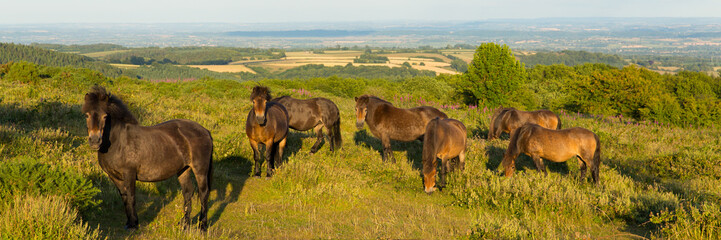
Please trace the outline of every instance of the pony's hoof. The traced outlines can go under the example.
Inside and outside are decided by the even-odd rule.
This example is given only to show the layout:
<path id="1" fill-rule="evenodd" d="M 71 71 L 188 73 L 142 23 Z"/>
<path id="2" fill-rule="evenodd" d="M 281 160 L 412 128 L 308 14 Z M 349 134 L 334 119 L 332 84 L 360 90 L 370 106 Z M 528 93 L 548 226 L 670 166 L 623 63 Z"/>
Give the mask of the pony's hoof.
<path id="1" fill-rule="evenodd" d="M 125 225 L 124 228 L 127 231 L 131 231 L 129 232 L 135 231 L 139 228 L 138 227 L 136 224 L 135 226 L 129 225 Z"/>

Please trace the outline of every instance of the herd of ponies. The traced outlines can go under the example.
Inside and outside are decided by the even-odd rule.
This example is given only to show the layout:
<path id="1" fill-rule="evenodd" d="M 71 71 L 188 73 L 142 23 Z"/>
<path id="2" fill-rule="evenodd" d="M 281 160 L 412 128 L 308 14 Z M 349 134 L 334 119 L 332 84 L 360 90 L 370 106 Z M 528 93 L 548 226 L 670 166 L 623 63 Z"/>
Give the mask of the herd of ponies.
<path id="1" fill-rule="evenodd" d="M 153 126 L 142 126 L 119 98 L 109 93 L 103 87 L 95 85 L 85 96 L 82 111 L 86 116 L 89 146 L 97 152 L 100 166 L 117 188 L 124 204 L 127 218 L 125 229 L 137 229 L 138 219 L 135 207 L 135 181 L 154 182 L 177 176 L 182 189 L 184 214 L 181 223 L 190 227 L 191 200 L 194 192 L 192 180 L 194 175 L 200 197 L 201 207 L 198 226 L 203 231 L 207 230 L 208 199 L 211 187 L 213 168 L 213 140 L 210 132 L 198 123 L 183 119 L 170 120 Z M 458 167 L 463 172 L 468 132 L 463 123 L 448 116 L 434 107 L 423 106 L 406 109 L 395 107 L 389 102 L 374 96 L 364 95 L 355 98 L 356 126 L 361 130 L 366 124 L 373 135 L 382 141 L 382 160 L 395 162 L 391 147 L 391 141 L 422 141 L 423 182 L 425 192 L 429 194 L 445 186 L 445 176 L 451 169 L 450 160 L 458 159 Z M 252 105 L 246 120 L 246 131 L 254 156 L 254 176 L 260 177 L 263 157 L 267 165 L 266 176 L 271 177 L 275 168 L 280 166 L 289 128 L 300 131 L 315 130 L 317 140 L 311 149 L 311 154 L 317 152 L 325 138 L 324 128 L 329 139 L 330 151 L 338 151 L 342 145 L 339 110 L 333 102 L 325 98 L 297 99 L 287 96 L 272 99 L 269 88 L 262 86 L 255 86 L 250 97 Z M 505 176 L 511 177 L 515 169 L 515 159 L 522 153 L 531 157 L 538 170 L 547 174 L 543 161 L 564 162 L 576 156 L 580 166 L 581 180 L 585 180 L 586 169 L 590 167 L 591 175 L 595 185 L 599 182 L 600 144 L 598 136 L 589 130 L 578 127 L 562 129 L 559 117 L 551 111 L 545 110 L 527 112 L 509 108 L 498 108 L 492 115 L 488 133 L 489 140 L 499 137 L 502 132 L 510 133 L 510 142 L 502 161 Z M 441 160 L 439 180 L 436 188 L 437 160 Z M 265 154 L 261 155 L 259 145 L 265 145 Z"/>

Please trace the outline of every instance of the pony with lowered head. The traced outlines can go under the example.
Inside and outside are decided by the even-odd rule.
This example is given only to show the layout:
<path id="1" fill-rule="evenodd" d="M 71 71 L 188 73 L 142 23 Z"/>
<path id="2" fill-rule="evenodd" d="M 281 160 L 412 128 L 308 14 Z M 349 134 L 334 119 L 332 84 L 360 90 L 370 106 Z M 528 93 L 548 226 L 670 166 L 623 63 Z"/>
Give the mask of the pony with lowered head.
<path id="1" fill-rule="evenodd" d="M 408 142 L 421 138 L 425 133 L 428 122 L 435 118 L 447 118 L 446 114 L 435 108 L 428 106 L 424 106 L 407 109 L 397 108 L 390 103 L 377 97 L 368 95 L 365 95 L 355 98 L 356 104 L 356 125 L 359 130 L 363 128 L 364 122 L 368 124 L 370 130 L 373 135 L 381 140 L 383 147 L 382 159 L 387 162 L 388 158 L 395 162 L 391 147 L 391 140 L 404 141 Z"/>
<path id="2" fill-rule="evenodd" d="M 266 177 L 271 177 L 274 169 L 280 165 L 287 138 L 288 130 L 288 113 L 283 105 L 279 103 L 271 101 L 270 91 L 267 87 L 261 86 L 257 86 L 252 89 L 250 99 L 253 105 L 247 116 L 246 123 L 246 132 L 251 146 L 253 150 L 255 163 L 254 170 L 254 176 L 259 177 L 261 174 L 261 167 L 262 163 L 259 149 L 259 145 L 265 145 L 265 159 L 267 163 Z"/>
<path id="3" fill-rule="evenodd" d="M 601 152 L 601 146 L 599 138 L 596 134 L 586 129 L 578 127 L 560 130 L 553 130 L 542 127 L 536 124 L 529 123 L 518 128 L 512 133 L 508 149 L 505 153 L 501 164 L 504 166 L 504 171 L 506 176 L 512 176 L 515 168 L 515 159 L 522 153 L 530 156 L 533 160 L 538 170 L 547 175 L 546 168 L 543 163 L 543 159 L 555 162 L 564 162 L 574 157 L 578 159 L 580 170 L 580 180 L 586 180 L 586 170 L 590 167 L 591 175 L 595 184 L 598 184 Z"/>
<path id="4" fill-rule="evenodd" d="M 210 132 L 199 124 L 190 120 L 178 119 L 165 122 L 152 126 L 141 126 L 122 101 L 109 93 L 103 87 L 95 86 L 85 95 L 82 110 L 87 119 L 88 141 L 91 148 L 97 151 L 98 160 L 101 167 L 118 189 L 124 204 L 127 218 L 126 229 L 134 229 L 138 227 L 138 219 L 135 207 L 135 191 L 136 181 L 151 182 L 164 180 L 176 175 L 181 185 L 184 202 L 184 215 L 182 221 L 186 226 L 190 224 L 191 200 L 195 190 L 192 181 L 194 174 L 199 193 L 201 205 L 199 224 L 202 230 L 207 230 L 207 205 L 212 177 L 212 164 L 213 142 Z"/>
<path id="5" fill-rule="evenodd" d="M 296 99 L 289 96 L 283 96 L 270 101 L 281 103 L 286 108 L 289 118 L 289 127 L 295 130 L 304 131 L 314 129 L 317 140 L 309 152 L 314 153 L 318 151 L 324 139 L 323 128 L 325 128 L 330 139 L 330 150 L 334 151 L 342 146 L 342 142 L 340 130 L 340 117 L 338 108 L 335 103 L 326 98 Z"/>
<path id="6" fill-rule="evenodd" d="M 425 192 L 429 194 L 436 190 L 435 185 L 435 180 L 437 159 L 440 159 L 442 164 L 441 167 L 439 188 L 445 187 L 445 176 L 450 170 L 450 159 L 458 157 L 458 166 L 463 172 L 465 164 L 465 160 L 467 133 L 465 125 L 460 121 L 453 119 L 445 119 L 435 118 L 427 124 L 426 131 L 423 142 L 423 171 Z"/>
<path id="7" fill-rule="evenodd" d="M 539 110 L 530 112 L 518 110 L 514 108 L 502 108 L 502 107 L 495 110 L 491 118 L 487 140 L 492 140 L 499 137 L 504 132 L 511 134 L 517 128 L 527 123 L 533 123 L 549 129 L 561 129 L 561 120 L 556 114 L 548 110 Z"/>

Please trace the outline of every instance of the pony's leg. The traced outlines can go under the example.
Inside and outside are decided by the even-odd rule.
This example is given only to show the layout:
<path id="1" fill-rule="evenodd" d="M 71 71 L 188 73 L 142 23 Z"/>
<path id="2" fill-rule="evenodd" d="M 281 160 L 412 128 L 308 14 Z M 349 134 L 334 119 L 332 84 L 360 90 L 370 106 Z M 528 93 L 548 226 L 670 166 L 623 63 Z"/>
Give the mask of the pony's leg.
<path id="1" fill-rule="evenodd" d="M 464 171 L 465 167 L 465 150 L 464 150 L 460 152 L 458 156 L 459 161 L 459 165 L 460 171 Z"/>
<path id="2" fill-rule="evenodd" d="M 442 159 L 441 157 L 441 167 L 439 187 L 440 188 L 442 189 L 445 188 L 446 182 L 446 177 L 449 171 L 451 159 L 445 156 L 444 155 Z"/>
<path id="3" fill-rule="evenodd" d="M 533 155 L 532 158 L 539 172 L 543 172 L 546 177 L 548 175 L 546 169 L 545 164 L 544 166 L 543 161 L 541 157 L 537 155 Z"/>
<path id="4" fill-rule="evenodd" d="M 130 171 L 126 171 L 123 175 L 127 178 L 132 180 L 126 180 L 116 179 L 111 177 L 119 192 L 124 203 L 127 220 L 125 228 L 128 230 L 137 229 L 138 225 L 138 219 L 137 215 L 135 211 L 135 181 L 136 177 L 135 172 Z"/>
<path id="5" fill-rule="evenodd" d="M 584 182 L 586 179 L 587 164 L 586 163 L 580 156 L 577 156 L 578 161 L 580 170 L 580 179 L 578 179 L 582 182 Z"/>
<path id="6" fill-rule="evenodd" d="M 311 153 L 316 153 L 319 149 L 322 142 L 324 138 L 323 133 L 323 126 L 324 125 L 320 124 L 316 126 L 315 126 L 314 130 L 316 134 L 316 139 L 317 139 L 315 143 L 312 147 L 311 149 Z"/>
<path id="7" fill-rule="evenodd" d="M 383 150 L 383 160 L 384 162 L 388 160 L 388 157 L 394 164 L 396 161 L 393 155 L 391 145 L 391 141 L 389 137 L 384 137 L 380 140 L 382 140 Z"/>
<path id="8" fill-rule="evenodd" d="M 274 158 L 275 164 L 274 162 L 275 167 L 279 167 L 281 165 L 283 154 L 284 149 L 286 145 L 287 140 L 287 136 L 286 138 L 284 138 L 277 144 L 276 149 L 277 153 L 275 154 Z"/>
<path id="9" fill-rule="evenodd" d="M 255 162 L 254 169 L 254 176 L 256 177 L 260 177 L 261 173 L 261 166 L 262 162 L 261 161 L 261 157 L 258 146 L 258 142 L 252 139 L 249 140 L 252 149 L 253 151 L 253 157 Z M 268 151 L 266 148 L 266 152 Z"/>
<path id="10" fill-rule="evenodd" d="M 265 143 L 264 145 L 266 146 L 265 153 L 265 157 L 267 164 L 267 170 L 266 177 L 270 177 L 273 175 L 273 171 L 275 168 L 274 155 L 278 145 L 273 143 L 273 139 L 271 137 L 270 141 Z"/>
<path id="11" fill-rule="evenodd" d="M 186 169 L 184 172 L 179 175 L 178 179 L 180 183 L 182 191 L 184 201 L 184 205 L 183 209 L 184 213 L 181 223 L 186 227 L 190 225 L 190 215 L 192 208 L 192 197 L 194 193 L 194 187 L 192 181 L 192 177 L 190 169 Z"/>
<path id="12" fill-rule="evenodd" d="M 199 195 L 199 199 L 201 206 L 200 213 L 199 217 L 200 229 L 204 231 L 207 230 L 207 214 L 208 208 L 207 206 L 210 192 L 209 183 L 210 180 L 209 177 L 211 173 L 206 171 L 205 175 L 195 170 L 199 168 L 193 168 L 193 169 L 198 187 Z M 192 190 L 192 182 L 189 182 L 190 188 L 192 192 Z M 192 194 L 191 192 L 191 198 Z M 190 200 L 187 201 L 190 202 Z"/>

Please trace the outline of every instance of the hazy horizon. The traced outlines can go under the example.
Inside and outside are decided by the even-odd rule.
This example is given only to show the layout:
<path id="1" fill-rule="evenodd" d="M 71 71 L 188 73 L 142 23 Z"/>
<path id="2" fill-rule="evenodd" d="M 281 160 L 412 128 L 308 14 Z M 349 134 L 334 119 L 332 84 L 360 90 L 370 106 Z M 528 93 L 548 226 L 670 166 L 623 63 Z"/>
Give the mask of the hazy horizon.
<path id="1" fill-rule="evenodd" d="M 583 2 L 568 0 L 529 1 L 525 0 L 491 1 L 486 0 L 470 2 L 461 0 L 440 1 L 422 0 L 407 0 L 389 1 L 371 0 L 356 4 L 329 0 L 302 1 L 276 0 L 246 2 L 242 1 L 222 0 L 190 1 L 186 0 L 174 1 L 151 1 L 127 0 L 120 3 L 112 3 L 90 0 L 59 1 L 38 0 L 34 1 L 13 1 L 2 4 L 6 10 L 0 17 L 0 24 L 8 25 L 19 24 L 88 23 L 275 23 L 326 22 L 412 22 L 477 21 L 503 19 L 583 18 L 721 18 L 721 1 L 711 0 L 693 0 L 683 1 L 659 0 L 615 0 L 592 2 Z"/>

